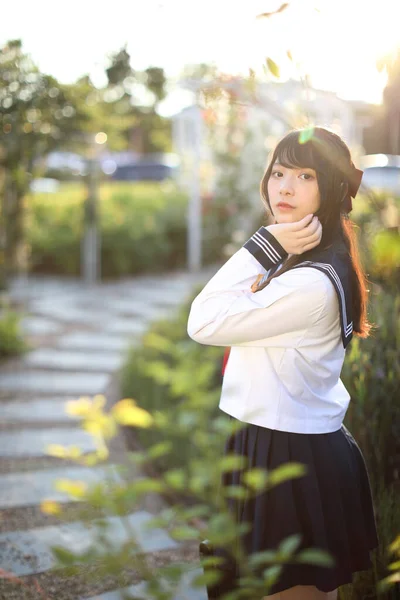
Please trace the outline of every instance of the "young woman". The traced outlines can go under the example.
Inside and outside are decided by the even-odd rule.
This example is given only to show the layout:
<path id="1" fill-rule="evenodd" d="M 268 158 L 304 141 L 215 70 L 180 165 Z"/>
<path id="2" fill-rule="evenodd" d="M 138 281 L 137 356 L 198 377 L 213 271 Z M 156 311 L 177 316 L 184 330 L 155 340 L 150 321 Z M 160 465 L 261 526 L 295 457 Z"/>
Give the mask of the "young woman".
<path id="1" fill-rule="evenodd" d="M 219 269 L 192 303 L 188 320 L 188 336 L 201 344 L 230 347 L 229 358 L 226 362 L 219 408 L 244 426 L 227 440 L 225 452 L 246 455 L 249 468 L 260 467 L 269 471 L 287 462 L 300 462 L 306 466 L 306 475 L 284 482 L 252 499 L 230 502 L 238 521 L 251 523 L 251 530 L 243 536 L 242 542 L 247 553 L 277 549 L 280 542 L 292 534 L 301 534 L 300 549 L 313 547 L 328 551 L 335 560 L 335 567 L 293 564 L 284 565 L 281 575 L 266 597 L 280 600 L 337 599 L 337 587 L 352 582 L 353 573 L 371 568 L 370 551 L 379 545 L 369 477 L 363 455 L 352 435 L 342 423 L 351 398 L 340 378 L 346 350 L 353 336 L 368 337 L 372 325 L 368 322 L 366 280 L 358 255 L 356 239 L 348 216 L 363 173 L 354 166 L 348 147 L 338 135 L 324 127 L 315 127 L 312 136 L 303 142 L 304 130 L 292 130 L 279 142 L 261 182 L 261 194 L 267 209 L 274 218 L 274 224 L 262 227 Z M 241 569 L 222 548 L 214 552 L 226 558 L 223 583 L 207 591 L 212 599 L 234 588 Z M 224 474 L 222 485 L 241 485 L 241 471 Z"/>

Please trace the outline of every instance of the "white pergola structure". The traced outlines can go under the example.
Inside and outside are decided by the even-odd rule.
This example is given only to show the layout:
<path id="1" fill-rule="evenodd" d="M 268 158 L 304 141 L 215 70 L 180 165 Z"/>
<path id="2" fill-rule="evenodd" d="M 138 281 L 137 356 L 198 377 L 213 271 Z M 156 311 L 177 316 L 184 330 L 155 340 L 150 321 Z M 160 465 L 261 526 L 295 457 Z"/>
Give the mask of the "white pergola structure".
<path id="1" fill-rule="evenodd" d="M 180 156 L 180 166 L 177 178 L 178 184 L 189 193 L 189 200 L 187 218 L 188 231 L 187 242 L 187 264 L 189 272 L 197 272 L 202 267 L 202 219 L 201 202 L 202 188 L 201 167 L 210 155 L 210 151 L 207 147 L 205 126 L 202 115 L 202 109 L 198 103 L 194 104 L 184 109 L 172 118 L 172 124 L 174 151 Z"/>

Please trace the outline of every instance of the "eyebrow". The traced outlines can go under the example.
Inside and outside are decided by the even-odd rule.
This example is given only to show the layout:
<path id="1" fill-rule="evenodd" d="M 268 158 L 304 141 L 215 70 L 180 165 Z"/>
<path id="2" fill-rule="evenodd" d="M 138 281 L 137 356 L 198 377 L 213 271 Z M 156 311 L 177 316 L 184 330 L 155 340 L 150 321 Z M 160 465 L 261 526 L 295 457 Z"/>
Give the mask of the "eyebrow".
<path id="1" fill-rule="evenodd" d="M 290 168 L 294 168 L 300 170 L 305 169 L 309 169 L 315 171 L 315 169 L 311 167 L 288 167 Z M 276 162 L 271 166 L 275 167 L 279 167 L 288 168 L 278 162 Z"/>

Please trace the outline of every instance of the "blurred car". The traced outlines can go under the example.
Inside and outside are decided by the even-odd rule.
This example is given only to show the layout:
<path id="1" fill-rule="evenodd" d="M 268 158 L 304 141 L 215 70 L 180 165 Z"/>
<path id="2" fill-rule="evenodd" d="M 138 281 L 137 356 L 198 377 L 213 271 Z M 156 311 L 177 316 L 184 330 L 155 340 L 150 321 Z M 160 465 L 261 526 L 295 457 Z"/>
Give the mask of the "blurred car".
<path id="1" fill-rule="evenodd" d="M 360 166 L 364 171 L 361 184 L 374 191 L 379 191 L 388 192 L 396 196 L 400 196 L 400 155 L 376 154 L 371 154 L 362 156 L 360 162 Z"/>

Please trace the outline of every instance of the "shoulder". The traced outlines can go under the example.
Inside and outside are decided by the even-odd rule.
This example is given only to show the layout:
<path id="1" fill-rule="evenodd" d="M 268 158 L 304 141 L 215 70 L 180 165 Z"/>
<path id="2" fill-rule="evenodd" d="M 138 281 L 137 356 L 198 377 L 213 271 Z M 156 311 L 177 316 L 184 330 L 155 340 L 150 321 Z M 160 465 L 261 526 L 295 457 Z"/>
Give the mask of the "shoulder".
<path id="1" fill-rule="evenodd" d="M 255 301 L 263 305 L 269 305 L 274 302 L 286 297 L 288 302 L 293 302 L 293 306 L 297 309 L 302 305 L 305 309 L 314 310 L 316 306 L 321 306 L 325 305 L 331 292 L 329 280 L 323 273 L 315 269 L 306 266 L 291 269 L 271 279 L 268 285 L 255 294 Z"/>
<path id="2" fill-rule="evenodd" d="M 306 290 L 311 287 L 314 292 L 318 290 L 324 293 L 328 291 L 332 287 L 326 273 L 310 265 L 306 265 L 304 266 L 299 266 L 288 271 L 271 280 L 271 283 L 276 282 L 283 285 L 301 290 Z"/>

